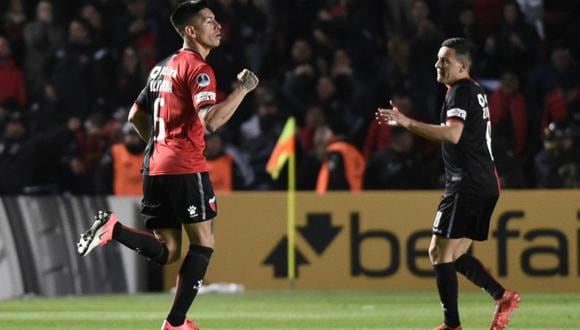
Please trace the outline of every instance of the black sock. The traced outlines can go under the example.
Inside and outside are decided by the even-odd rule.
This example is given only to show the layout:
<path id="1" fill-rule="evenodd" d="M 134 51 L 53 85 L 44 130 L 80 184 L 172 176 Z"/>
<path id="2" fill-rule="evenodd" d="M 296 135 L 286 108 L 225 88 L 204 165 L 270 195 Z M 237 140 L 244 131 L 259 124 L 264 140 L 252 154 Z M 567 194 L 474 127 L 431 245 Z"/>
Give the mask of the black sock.
<path id="1" fill-rule="evenodd" d="M 453 262 L 447 263 L 434 265 L 437 286 L 445 317 L 445 324 L 450 327 L 456 327 L 460 325 L 458 306 L 458 288 L 456 271 Z"/>
<path id="2" fill-rule="evenodd" d="M 167 317 L 167 321 L 173 326 L 179 326 L 183 324 L 186 318 L 186 314 L 194 300 L 206 272 L 213 249 L 208 247 L 197 245 L 190 245 L 188 253 L 185 258 L 179 272 L 177 283 L 177 288 L 172 307 Z"/>
<path id="3" fill-rule="evenodd" d="M 455 269 L 476 285 L 483 289 L 488 293 L 496 300 L 500 299 L 503 295 L 505 290 L 485 269 L 478 259 L 468 254 L 464 254 L 455 261 Z"/>
<path id="4" fill-rule="evenodd" d="M 129 248 L 148 258 L 158 264 L 163 265 L 167 262 L 168 256 L 168 250 L 166 246 L 153 235 L 147 232 L 137 230 L 124 226 L 119 222 L 114 226 L 112 238 Z"/>

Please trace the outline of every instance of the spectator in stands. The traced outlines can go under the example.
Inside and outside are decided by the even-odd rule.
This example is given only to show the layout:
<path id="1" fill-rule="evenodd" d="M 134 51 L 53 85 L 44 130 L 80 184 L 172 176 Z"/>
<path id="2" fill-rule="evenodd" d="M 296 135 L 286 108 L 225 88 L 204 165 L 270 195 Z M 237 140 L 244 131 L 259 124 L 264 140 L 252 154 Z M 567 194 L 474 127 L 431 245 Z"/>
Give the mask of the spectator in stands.
<path id="1" fill-rule="evenodd" d="M 433 122 L 437 121 L 439 112 L 437 98 L 438 85 L 435 82 L 435 74 L 433 69 L 432 54 L 436 53 L 443 39 L 443 34 L 430 17 L 430 9 L 426 2 L 422 0 L 415 0 L 413 3 L 412 12 L 414 25 L 410 35 L 409 52 L 409 60 L 413 64 L 410 68 L 411 84 L 411 88 L 412 96 L 417 105 L 417 109 L 421 112 L 421 116 L 427 120 Z"/>
<path id="2" fill-rule="evenodd" d="M 528 66 L 535 64 L 538 42 L 538 37 L 533 27 L 525 21 L 517 2 L 513 0 L 509 0 L 504 2 L 503 11 L 503 21 L 496 36 L 497 48 L 496 50 L 500 58 L 503 68 L 510 68 L 519 73 L 523 73 Z"/>
<path id="3" fill-rule="evenodd" d="M 137 51 L 131 46 L 127 46 L 123 51 L 120 65 L 117 71 L 115 97 L 115 103 L 122 107 L 128 107 L 132 105 L 134 95 L 138 95 L 144 85 L 147 78 L 147 73 L 141 60 L 139 59 Z"/>
<path id="4" fill-rule="evenodd" d="M 255 180 L 253 184 L 253 189 L 264 190 L 274 189 L 275 185 L 270 176 L 265 169 L 268 160 L 284 124 L 284 118 L 281 112 L 279 103 L 275 99 L 271 99 L 262 104 L 259 104 L 255 115 L 242 124 L 240 128 L 241 132 L 242 150 L 249 155 L 250 163 L 255 175 Z"/>
<path id="5" fill-rule="evenodd" d="M 313 56 L 311 46 L 307 40 L 303 39 L 298 39 L 293 44 L 291 50 L 291 59 L 288 64 L 288 67 L 285 73 L 282 85 L 282 90 L 285 97 L 294 111 L 305 108 L 306 104 L 312 104 L 316 98 L 315 94 L 317 79 L 317 72 L 313 60 Z"/>
<path id="6" fill-rule="evenodd" d="M 143 157 L 145 148 L 145 144 L 141 139 L 137 133 L 129 123 L 125 123 L 123 130 L 123 139 L 122 143 L 115 143 L 111 147 L 104 155 L 101 159 L 95 174 L 95 181 L 96 193 L 103 194 L 113 194 L 119 196 L 139 196 L 143 194 L 142 189 L 142 179 L 141 168 L 143 164 Z"/>
<path id="7" fill-rule="evenodd" d="M 33 99 L 42 99 L 44 95 L 44 90 L 47 78 L 44 69 L 46 62 L 49 57 L 64 41 L 64 32 L 61 26 L 57 25 L 53 19 L 53 9 L 51 1 L 39 1 L 36 10 L 36 19 L 26 25 L 24 35 L 26 43 L 26 63 L 25 67 L 28 84 L 30 89 L 30 93 Z"/>
<path id="8" fill-rule="evenodd" d="M 568 119 L 568 101 L 573 101 L 577 96 L 580 86 L 580 71 L 576 68 L 568 50 L 560 46 L 556 46 L 551 53 L 551 61 L 544 65 L 539 66 L 533 73 L 530 78 L 530 100 L 535 110 L 531 122 L 536 122 L 541 123 L 541 127 L 535 127 L 536 131 L 543 130 L 547 127 L 550 122 L 562 123 Z"/>
<path id="9" fill-rule="evenodd" d="M 229 192 L 240 189 L 244 187 L 244 180 L 233 156 L 229 154 L 226 150 L 223 137 L 220 133 L 206 134 L 206 144 L 205 155 L 208 162 L 209 170 L 209 175 L 215 192 Z"/>
<path id="10" fill-rule="evenodd" d="M 506 71 L 502 76 L 500 87 L 491 94 L 489 102 L 490 118 L 492 126 L 492 130 L 494 146 L 493 150 L 499 154 L 510 153 L 518 158 L 523 154 L 527 141 L 527 124 L 528 120 L 527 115 L 527 107 L 524 94 L 520 88 L 519 76 L 514 72 L 510 71 Z"/>
<path id="11" fill-rule="evenodd" d="M 127 0 L 127 12 L 117 18 L 114 29 L 113 41 L 118 49 L 122 49 L 126 46 L 131 45 L 137 49 L 141 58 L 142 58 L 147 69 L 151 68 L 156 63 L 156 35 L 157 27 L 154 21 L 147 16 L 147 8 L 148 4 L 146 0 Z"/>
<path id="12" fill-rule="evenodd" d="M 2 16 L 0 18 L 0 31 L 4 31 L 12 47 L 12 51 L 14 55 L 14 58 L 18 66 L 24 65 L 23 64 L 22 60 L 24 56 L 25 45 L 24 38 L 24 29 L 27 21 L 25 4 L 24 0 L 8 0 L 6 8 L 0 4 L 0 12 L 2 12 Z"/>
<path id="13" fill-rule="evenodd" d="M 12 57 L 11 47 L 8 41 L 9 40 L 0 34 L 0 103 L 13 99 L 17 102 L 20 107 L 23 107 L 27 105 L 27 94 L 24 76 L 22 72 L 15 64 Z"/>
<path id="14" fill-rule="evenodd" d="M 580 188 L 580 154 L 577 149 L 573 136 L 578 134 L 578 132 L 574 132 L 565 124 L 550 123 L 545 131 L 544 138 L 544 150 L 540 151 L 536 156 L 535 161 L 536 185 L 540 188 Z"/>
<path id="15" fill-rule="evenodd" d="M 355 145 L 346 140 L 348 129 L 347 125 L 342 118 L 338 117 L 328 118 L 328 124 L 319 128 L 316 134 L 316 143 L 319 150 L 319 156 L 323 162 L 317 179 L 316 192 L 320 194 L 324 194 L 328 191 L 347 190 L 354 191 L 361 191 L 363 187 L 363 179 L 366 162 L 362 154 Z"/>
<path id="16" fill-rule="evenodd" d="M 105 121 L 103 116 L 95 114 L 84 120 L 84 129 L 77 131 L 74 137 L 74 142 L 69 145 L 69 150 L 67 150 L 67 157 L 64 165 L 63 188 L 67 191 L 77 194 L 91 194 L 95 192 L 94 178 L 96 169 L 100 162 L 107 148 L 104 132 Z"/>
<path id="17" fill-rule="evenodd" d="M 35 132 L 29 135 L 27 118 L 20 112 L 15 112 L 10 114 L 4 127 L 3 134 L 0 138 L 0 194 L 19 194 L 31 192 L 39 192 L 43 190 L 37 187 L 56 183 L 58 179 L 54 176 L 56 170 L 55 166 L 59 163 L 59 159 L 67 140 L 71 139 L 72 134 L 80 128 L 80 121 L 76 118 L 69 119 L 67 127 L 61 127 L 48 132 Z"/>
<path id="18" fill-rule="evenodd" d="M 500 87 L 491 94 L 489 102 L 490 120 L 492 127 L 492 149 L 494 153 L 494 158 L 498 171 L 503 188 L 525 188 L 528 184 L 524 177 L 524 171 L 528 139 L 528 124 L 527 108 L 525 97 L 520 87 L 518 75 L 515 72 L 507 71 L 502 76 Z"/>
<path id="19" fill-rule="evenodd" d="M 298 132 L 299 149 L 301 152 L 297 170 L 298 170 L 297 187 L 304 190 L 315 190 L 317 179 L 321 163 L 320 159 L 317 155 L 317 149 L 315 137 L 318 130 L 326 124 L 326 119 L 323 111 L 321 107 L 317 105 L 311 105 L 306 110 L 304 123 Z"/>
<path id="20" fill-rule="evenodd" d="M 426 180 L 421 169 L 421 161 L 420 154 L 415 152 L 413 147 L 414 139 L 413 134 L 406 130 L 395 126 L 392 130 L 389 146 L 373 154 L 366 166 L 364 177 L 364 190 L 371 190 L 398 189 L 422 189 L 429 188 Z"/>
<path id="21" fill-rule="evenodd" d="M 94 56 L 92 45 L 89 36 L 89 27 L 85 20 L 80 18 L 76 18 L 71 21 L 68 32 L 68 41 L 66 45 L 56 50 L 52 55 L 46 65 L 46 71 L 49 76 L 45 90 L 48 98 L 59 102 L 61 107 L 61 111 L 71 116 L 83 117 L 87 115 L 94 101 L 92 93 L 92 87 L 98 83 L 94 82 L 95 64 L 93 60 Z"/>

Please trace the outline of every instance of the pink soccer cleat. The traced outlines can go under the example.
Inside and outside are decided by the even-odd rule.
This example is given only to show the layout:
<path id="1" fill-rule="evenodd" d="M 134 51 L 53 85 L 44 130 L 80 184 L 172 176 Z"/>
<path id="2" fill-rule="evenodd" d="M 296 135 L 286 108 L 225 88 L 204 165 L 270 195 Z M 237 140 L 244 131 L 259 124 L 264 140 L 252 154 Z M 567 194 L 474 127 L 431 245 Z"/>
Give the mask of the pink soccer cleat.
<path id="1" fill-rule="evenodd" d="M 194 322 L 186 319 L 184 323 L 182 325 L 175 327 L 173 326 L 166 320 L 163 322 L 161 330 L 199 330 L 199 329 Z"/>
<path id="2" fill-rule="evenodd" d="M 116 215 L 109 211 L 98 211 L 98 214 L 94 218 L 95 220 L 93 224 L 86 233 L 82 234 L 78 243 L 77 242 L 78 255 L 85 256 L 89 253 L 96 247 L 106 245 L 112 238 L 113 231 L 114 227 L 118 222 Z"/>
<path id="3" fill-rule="evenodd" d="M 503 296 L 496 303 L 496 307 L 492 321 L 491 325 L 490 330 L 501 330 L 506 329 L 510 321 L 510 316 L 513 311 L 518 308 L 521 300 L 520 295 L 516 292 L 505 290 Z"/>

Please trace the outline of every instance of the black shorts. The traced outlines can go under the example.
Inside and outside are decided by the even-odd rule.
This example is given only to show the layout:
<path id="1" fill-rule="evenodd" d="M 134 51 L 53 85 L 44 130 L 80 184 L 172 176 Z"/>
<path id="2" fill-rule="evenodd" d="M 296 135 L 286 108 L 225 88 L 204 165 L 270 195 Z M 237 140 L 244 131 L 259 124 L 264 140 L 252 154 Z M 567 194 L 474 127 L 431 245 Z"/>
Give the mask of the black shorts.
<path id="1" fill-rule="evenodd" d="M 142 202 L 141 211 L 145 224 L 148 229 L 157 229 L 170 228 L 181 229 L 181 224 L 186 224 L 200 222 L 212 219 L 217 216 L 217 203 L 208 174 L 207 172 L 189 174 L 177 175 L 144 176 L 143 185 L 144 196 Z"/>
<path id="2" fill-rule="evenodd" d="M 433 226 L 433 234 L 439 236 L 451 239 L 462 238 L 468 238 L 473 240 L 482 241 L 487 240 L 488 236 L 491 217 L 499 196 L 496 194 L 479 196 L 464 194 L 457 192 L 443 197 L 438 207 Z"/>

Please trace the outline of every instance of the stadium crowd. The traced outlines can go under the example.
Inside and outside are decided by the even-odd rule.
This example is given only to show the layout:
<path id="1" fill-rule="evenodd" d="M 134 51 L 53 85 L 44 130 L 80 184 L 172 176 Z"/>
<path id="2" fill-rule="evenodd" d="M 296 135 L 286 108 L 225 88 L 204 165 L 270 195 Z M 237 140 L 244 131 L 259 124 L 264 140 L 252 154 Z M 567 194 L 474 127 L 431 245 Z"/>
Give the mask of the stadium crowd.
<path id="1" fill-rule="evenodd" d="M 298 122 L 298 189 L 315 190 L 328 139 L 344 139 L 358 149 L 365 161 L 363 189 L 438 189 L 443 186 L 439 145 L 417 139 L 405 130 L 377 125 L 373 117 L 377 107 L 393 103 L 410 116 L 437 123 L 445 89 L 435 81 L 434 62 L 441 43 L 447 37 L 467 37 L 477 46 L 472 76 L 487 90 L 492 124 L 494 154 L 503 188 L 580 188 L 580 39 L 580 5 L 577 1 L 477 0 L 219 0 L 210 2 L 222 27 L 222 45 L 207 58 L 217 74 L 218 88 L 224 95 L 231 91 L 237 73 L 245 66 L 258 74 L 262 82 L 249 100 L 243 103 L 227 126 L 208 138 L 206 156 L 232 180 L 217 180 L 216 190 L 273 190 L 286 188 L 285 177 L 273 180 L 264 169 L 287 117 L 294 116 Z M 178 0 L 104 0 L 64 1 L 4 0 L 0 7 L 0 194 L 70 193 L 75 194 L 140 194 L 121 187 L 139 184 L 139 176 L 132 164 L 142 156 L 144 145 L 126 123 L 128 110 L 144 85 L 152 65 L 181 47 L 180 38 L 172 28 L 168 17 Z M 114 176 L 126 180 L 115 189 Z M 217 163 L 225 154 L 230 161 Z"/>

